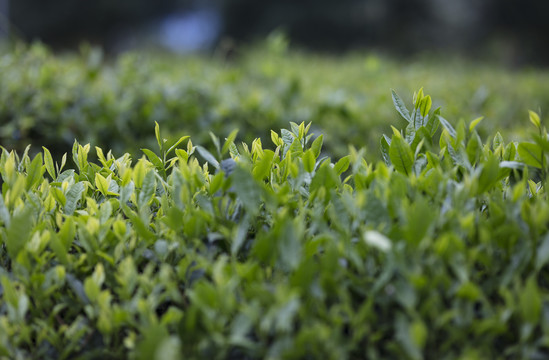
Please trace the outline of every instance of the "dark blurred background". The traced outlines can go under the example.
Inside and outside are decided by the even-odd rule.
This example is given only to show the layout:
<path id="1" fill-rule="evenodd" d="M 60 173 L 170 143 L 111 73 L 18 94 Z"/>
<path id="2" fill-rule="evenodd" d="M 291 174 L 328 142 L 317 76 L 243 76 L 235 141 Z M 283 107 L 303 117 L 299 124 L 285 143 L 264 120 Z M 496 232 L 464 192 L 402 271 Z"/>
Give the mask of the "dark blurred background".
<path id="1" fill-rule="evenodd" d="M 67 0 L 0 0 L 1 23 L 4 34 L 30 41 L 38 39 L 57 49 L 71 48 L 84 41 L 100 45 L 111 53 L 139 46 L 159 46 L 181 53 L 214 49 L 220 42 L 229 40 L 237 44 L 260 39 L 275 29 L 282 28 L 293 44 L 317 51 L 339 52 L 357 49 L 373 49 L 399 55 L 407 55 L 433 51 L 457 53 L 470 57 L 492 57 L 512 66 L 549 64 L 549 47 L 545 44 L 549 32 L 549 1 L 535 0 L 279 0 L 104 0 L 87 1 Z"/>

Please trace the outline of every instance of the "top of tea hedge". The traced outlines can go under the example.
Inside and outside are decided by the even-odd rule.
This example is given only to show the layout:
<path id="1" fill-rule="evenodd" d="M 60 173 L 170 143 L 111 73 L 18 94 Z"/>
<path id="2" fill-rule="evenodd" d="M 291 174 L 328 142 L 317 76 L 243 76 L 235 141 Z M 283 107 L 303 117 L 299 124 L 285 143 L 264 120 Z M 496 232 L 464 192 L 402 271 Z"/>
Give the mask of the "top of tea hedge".
<path id="1" fill-rule="evenodd" d="M 137 158 L 141 148 L 152 148 L 155 142 L 151 129 L 155 121 L 159 123 L 168 139 L 174 141 L 184 135 L 192 134 L 194 141 L 208 146 L 210 140 L 209 131 L 223 136 L 240 127 L 239 138 L 249 143 L 275 129 L 286 127 L 289 122 L 312 122 L 313 132 L 327 134 L 323 148 L 326 153 L 339 158 L 347 154 L 348 144 L 368 149 L 365 155 L 371 163 L 377 159 L 379 134 L 389 131 L 389 124 L 399 124 L 397 114 L 387 105 L 391 99 L 390 88 L 396 86 L 400 92 L 407 94 L 422 85 L 436 93 L 435 106 L 443 106 L 446 117 L 457 120 L 475 118 L 482 115 L 488 119 L 476 129 L 483 139 L 497 131 L 509 136 L 525 136 L 523 122 L 517 121 L 529 107 L 535 110 L 549 108 L 549 72 L 545 70 L 530 71 L 526 69 L 511 72 L 492 65 L 426 58 L 421 61 L 396 60 L 373 54 L 324 57 L 294 51 L 268 43 L 255 49 L 243 50 L 238 57 L 230 61 L 217 57 L 185 58 L 128 52 L 112 58 L 103 57 L 99 49 L 83 48 L 81 54 L 56 55 L 40 44 L 20 45 L 0 55 L 0 145 L 22 153 L 28 144 L 47 147 L 55 158 L 60 158 L 76 139 L 83 144 L 89 143 L 121 154 L 128 152 Z"/>
<path id="2" fill-rule="evenodd" d="M 270 143 L 257 139 L 250 144 L 239 143 L 236 130 L 222 140 L 212 134 L 213 152 L 184 137 L 173 143 L 164 141 L 159 126 L 155 130 L 158 149 L 144 149 L 140 160 L 96 148 L 97 164 L 88 160 L 93 147 L 75 142 L 70 155 L 54 159 L 47 148 L 33 158 L 3 148 L 0 158 L 2 185 L 0 209 L 0 358 L 82 359 L 101 358 L 164 359 L 196 358 L 201 359 L 425 359 L 546 358 L 549 354 L 549 249 L 547 185 L 548 134 L 536 112 L 529 115 L 535 129 L 530 142 L 506 143 L 499 133 L 484 143 L 475 129 L 481 119 L 451 125 L 432 105 L 431 98 L 418 91 L 410 110 L 395 92 L 392 99 L 407 126 L 381 138 L 382 162 L 366 162 L 363 149 L 349 147 L 347 155 L 335 160 L 322 155 L 323 135 L 311 133 L 311 124 L 290 123 L 290 128 L 271 133 Z"/>

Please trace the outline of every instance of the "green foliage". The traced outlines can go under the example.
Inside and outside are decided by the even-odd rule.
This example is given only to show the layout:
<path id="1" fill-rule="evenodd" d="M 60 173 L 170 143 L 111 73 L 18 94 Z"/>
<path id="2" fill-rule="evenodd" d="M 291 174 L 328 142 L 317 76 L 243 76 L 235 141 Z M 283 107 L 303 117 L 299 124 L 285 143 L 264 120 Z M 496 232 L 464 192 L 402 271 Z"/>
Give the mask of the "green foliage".
<path id="1" fill-rule="evenodd" d="M 393 92 L 396 110 L 406 118 L 406 127 L 380 139 L 383 161 L 367 162 L 364 149 L 349 147 L 346 155 L 336 160 L 321 155 L 324 136 L 313 136 L 310 124 L 292 122 L 289 129 L 270 133 L 274 148 L 264 147 L 260 138 L 249 144 L 237 141 L 237 132 L 230 132 L 224 144 L 212 134 L 215 154 L 184 136 L 175 141 L 162 139 L 159 125 L 154 131 L 158 150 L 143 149 L 144 156 L 135 161 L 127 154 L 117 157 L 96 147 L 97 163 L 89 160 L 90 146 L 75 142 L 71 151 L 75 169 L 64 169 L 65 159 L 59 167 L 47 149 L 33 158 L 2 148 L 0 168 L 2 194 L 0 201 L 0 358 L 265 359 L 367 359 L 544 358 L 548 356 L 549 235 L 547 224 L 549 209 L 546 187 L 548 135 L 537 113 L 529 115 L 536 129 L 529 142 L 505 144 L 501 134 L 484 144 L 476 129 L 480 120 L 450 124 L 421 89 L 414 97 L 412 110 Z"/>
<path id="2" fill-rule="evenodd" d="M 256 49 L 243 50 L 236 59 L 228 61 L 219 57 L 196 58 L 128 53 L 112 58 L 102 58 L 99 50 L 83 50 L 80 55 L 55 55 L 42 45 L 18 45 L 12 51 L 0 53 L 0 144 L 21 153 L 29 143 L 44 145 L 58 162 L 76 138 L 82 144 L 90 143 L 103 149 L 111 149 L 118 154 L 128 152 L 135 157 L 141 156 L 141 148 L 151 149 L 164 148 L 157 154 L 161 161 L 169 149 L 163 138 L 173 145 L 182 135 L 193 134 L 193 140 L 219 158 L 218 149 L 224 157 L 230 149 L 224 146 L 222 137 L 217 150 L 209 133 L 226 136 L 235 128 L 240 128 L 239 139 L 249 143 L 273 129 L 285 128 L 289 121 L 314 123 L 314 132 L 328 135 L 323 143 L 323 153 L 339 158 L 347 155 L 349 145 L 366 148 L 365 157 L 372 162 L 376 161 L 379 134 L 388 130 L 390 124 L 422 124 L 422 114 L 430 107 L 444 106 L 446 117 L 450 119 L 472 119 L 484 114 L 488 120 L 478 125 L 477 130 L 482 139 L 498 130 L 505 136 L 525 135 L 521 119 L 524 109 L 549 108 L 549 72 L 524 70 L 509 72 L 491 64 L 473 64 L 454 60 L 426 58 L 421 61 L 399 62 L 373 54 L 360 54 L 341 57 L 323 57 L 287 50 L 283 38 L 275 37 Z M 422 85 L 438 95 L 436 101 L 422 96 L 400 123 L 395 123 L 400 116 L 386 105 L 393 95 L 387 90 L 397 83 L 402 93 L 408 93 Z M 151 131 L 156 121 L 162 129 L 162 134 Z M 51 177 L 56 164 L 50 161 L 47 170 Z M 397 100 L 403 110 L 405 100 Z"/>

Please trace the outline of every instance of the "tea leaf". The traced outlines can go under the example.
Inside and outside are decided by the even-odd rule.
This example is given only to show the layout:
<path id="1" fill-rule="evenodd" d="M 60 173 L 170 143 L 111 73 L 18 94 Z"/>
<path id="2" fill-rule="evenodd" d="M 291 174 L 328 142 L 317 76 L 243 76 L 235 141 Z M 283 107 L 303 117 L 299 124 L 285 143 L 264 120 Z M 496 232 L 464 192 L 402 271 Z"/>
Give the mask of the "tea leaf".
<path id="1" fill-rule="evenodd" d="M 426 96 L 421 100 L 420 107 L 420 113 L 422 117 L 426 117 L 428 114 L 430 110 L 432 105 L 432 101 L 430 96 Z"/>
<path id="2" fill-rule="evenodd" d="M 50 152 L 47 148 L 43 147 L 44 157 L 44 163 L 47 171 L 51 178 L 54 180 L 56 179 L 56 174 L 54 165 L 51 153 Z"/>
<path id="3" fill-rule="evenodd" d="M 336 174 L 340 175 L 348 169 L 350 165 L 350 155 L 348 155 L 346 156 L 341 158 L 334 166 L 334 170 L 336 173 Z"/>
<path id="4" fill-rule="evenodd" d="M 107 194 L 109 191 L 109 181 L 99 173 L 96 173 L 95 178 L 95 184 L 98 190 L 105 196 L 107 196 Z"/>
<path id="5" fill-rule="evenodd" d="M 536 128 L 540 128 L 541 126 L 541 122 L 538 114 L 530 110 L 529 111 L 529 117 L 530 121 Z"/>
<path id="6" fill-rule="evenodd" d="M 253 176 L 241 166 L 237 166 L 231 175 L 234 190 L 248 212 L 255 214 L 258 210 L 261 199 L 262 191 L 258 183 L 255 181 Z"/>
<path id="7" fill-rule="evenodd" d="M 211 153 L 200 145 L 198 145 L 197 144 L 196 149 L 202 157 L 205 160 L 217 169 L 219 169 L 219 163 Z"/>
<path id="8" fill-rule="evenodd" d="M 447 120 L 440 116 L 437 116 L 438 119 L 443 126 L 448 132 L 450 136 L 454 139 L 458 138 L 457 137 L 457 133 L 455 129 L 453 127 Z"/>
<path id="9" fill-rule="evenodd" d="M 166 155 L 170 153 L 177 148 L 177 146 L 181 144 L 184 141 L 190 138 L 190 136 L 182 136 L 167 150 Z"/>
<path id="10" fill-rule="evenodd" d="M 222 156 L 228 152 L 231 145 L 232 144 L 234 144 L 234 140 L 235 140 L 237 135 L 239 131 L 237 128 L 230 133 L 226 139 L 221 151 L 221 154 Z"/>
<path id="11" fill-rule="evenodd" d="M 413 158 L 413 153 L 410 147 L 402 138 L 399 134 L 395 132 L 395 134 L 392 138 L 391 144 L 389 150 L 389 154 L 391 162 L 396 170 L 403 173 L 407 176 L 411 174 L 414 159 Z"/>
<path id="12" fill-rule="evenodd" d="M 540 245 L 538 246 L 536 254 L 536 268 L 538 271 L 549 262 L 549 234 L 546 234 L 542 240 Z"/>
<path id="13" fill-rule="evenodd" d="M 161 139 L 159 126 L 158 122 L 155 121 L 155 128 L 154 126 L 155 138 L 156 138 L 160 153 L 163 149 L 163 142 Z"/>
<path id="14" fill-rule="evenodd" d="M 141 208 L 147 205 L 155 194 L 156 186 L 156 179 L 155 175 L 153 171 L 148 171 L 144 178 L 141 190 L 139 194 L 138 201 L 138 206 Z"/>
<path id="15" fill-rule="evenodd" d="M 269 177 L 271 170 L 272 163 L 274 156 L 274 152 L 269 150 L 265 150 L 263 156 L 256 164 L 253 169 L 253 175 L 256 180 L 262 180 Z"/>
<path id="16" fill-rule="evenodd" d="M 281 146 L 283 143 L 282 139 L 281 139 L 275 131 L 271 130 L 271 140 L 275 146 Z"/>
<path id="17" fill-rule="evenodd" d="M 394 90 L 391 90 L 392 98 L 395 107 L 399 113 L 403 118 L 409 122 L 411 122 L 411 117 L 409 112 L 406 106 L 402 100 Z"/>
<path id="18" fill-rule="evenodd" d="M 3 199 L 3 196 L 0 195 L 0 222 L 1 220 L 4 225 L 4 226 L 9 227 L 10 223 L 10 215 L 9 211 L 6 206 Z"/>
<path id="19" fill-rule="evenodd" d="M 12 259 L 16 258 L 20 251 L 22 251 L 30 237 L 32 229 L 32 210 L 30 207 L 26 207 L 21 213 L 17 214 L 12 217 L 8 227 L 6 229 L 6 234 L 7 236 L 4 240 L 9 255 Z"/>
<path id="20" fill-rule="evenodd" d="M 141 149 L 142 152 L 146 155 L 149 160 L 155 167 L 158 171 L 164 174 L 165 174 L 165 170 L 163 162 L 155 153 L 148 149 Z"/>
<path id="21" fill-rule="evenodd" d="M 72 185 L 67 192 L 65 196 L 66 197 L 66 201 L 64 205 L 64 213 L 67 215 L 72 215 L 76 209 L 78 201 L 80 200 L 85 189 L 85 186 L 83 182 L 79 182 Z"/>
<path id="22" fill-rule="evenodd" d="M 316 159 L 312 149 L 309 149 L 303 153 L 302 158 L 303 163 L 305 171 L 309 172 L 310 173 L 314 171 L 315 161 Z"/>
<path id="23" fill-rule="evenodd" d="M 390 149 L 390 139 L 383 135 L 380 139 L 382 158 L 386 165 L 390 166 L 391 162 L 389 153 Z"/>
<path id="24" fill-rule="evenodd" d="M 479 117 L 475 119 L 469 124 L 469 132 L 473 132 L 476 127 L 484 118 L 485 117 Z"/>
<path id="25" fill-rule="evenodd" d="M 538 287 L 536 283 L 535 277 L 531 276 L 527 280 L 523 290 L 520 294 L 519 300 L 521 313 L 525 321 L 526 321 L 532 324 L 536 324 L 540 321 L 540 317 L 542 306 L 542 301 L 540 296 Z"/>
<path id="26" fill-rule="evenodd" d="M 210 131 L 209 134 L 212 141 L 213 142 L 218 155 L 221 156 L 221 148 L 219 138 L 214 134 Z"/>
<path id="27" fill-rule="evenodd" d="M 311 149 L 313 153 L 315 158 L 317 159 L 321 152 L 323 141 L 323 135 L 321 134 L 314 140 L 311 146 Z"/>
<path id="28" fill-rule="evenodd" d="M 539 168 L 543 167 L 543 163 L 542 151 L 540 147 L 536 144 L 530 143 L 526 143 L 522 142 L 524 143 L 519 143 L 517 150 L 520 157 L 523 162 L 528 165 Z"/>
<path id="29" fill-rule="evenodd" d="M 30 164 L 27 170 L 26 187 L 27 191 L 33 187 L 36 183 L 40 182 L 45 171 L 43 165 L 42 154 L 38 153 Z"/>

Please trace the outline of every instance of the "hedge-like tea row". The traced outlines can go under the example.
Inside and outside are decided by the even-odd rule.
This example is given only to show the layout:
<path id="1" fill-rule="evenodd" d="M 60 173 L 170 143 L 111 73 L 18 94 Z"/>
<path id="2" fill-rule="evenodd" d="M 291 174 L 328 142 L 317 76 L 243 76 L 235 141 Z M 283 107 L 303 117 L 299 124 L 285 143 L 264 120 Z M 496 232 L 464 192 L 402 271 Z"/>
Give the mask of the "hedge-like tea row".
<path id="1" fill-rule="evenodd" d="M 283 41 L 274 37 L 256 50 L 243 51 L 240 57 L 231 62 L 222 62 L 218 57 L 193 59 L 134 53 L 123 54 L 113 58 L 102 58 L 98 50 L 86 50 L 80 55 L 55 55 L 42 45 L 21 46 L 0 55 L 0 145 L 22 152 L 28 143 L 47 147 L 55 158 L 60 158 L 76 139 L 82 143 L 91 143 L 119 154 L 128 152 L 137 158 L 141 148 L 153 148 L 155 141 L 151 129 L 155 121 L 159 123 L 169 140 L 174 141 L 184 134 L 193 134 L 193 140 L 209 147 L 209 132 L 227 134 L 234 128 L 240 128 L 240 139 L 249 142 L 275 129 L 286 127 L 289 122 L 312 122 L 316 133 L 330 134 L 324 145 L 324 152 L 339 158 L 346 155 L 348 144 L 367 148 L 367 161 L 374 161 L 378 154 L 378 137 L 397 117 L 386 104 L 390 102 L 389 88 L 396 84 L 407 93 L 421 85 L 437 93 L 438 105 L 443 106 L 447 117 L 469 119 L 484 115 L 488 119 L 477 129 L 484 139 L 493 129 L 513 135 L 522 131 L 521 117 L 525 108 L 542 109 L 549 108 L 549 70 L 511 72 L 492 66 L 426 59 L 420 63 L 402 60 L 398 62 L 373 55 L 331 58 L 285 50 Z"/>
<path id="2" fill-rule="evenodd" d="M 92 147 L 74 142 L 72 153 L 75 169 L 66 169 L 67 157 L 54 161 L 47 148 L 33 158 L 3 149 L 0 158 L 2 193 L 0 200 L 0 358 L 71 359 L 113 358 L 152 359 L 538 359 L 549 357 L 549 204 L 546 190 L 549 138 L 536 113 L 529 114 L 536 129 L 531 142 L 505 143 L 499 134 L 484 144 L 474 129 L 480 120 L 452 125 L 431 108 L 431 98 L 418 92 L 411 112 L 394 92 L 394 104 L 409 126 L 380 140 L 384 162 L 366 163 L 363 151 L 350 147 L 348 155 L 337 160 L 320 156 L 324 136 L 312 137 L 309 125 L 292 123 L 290 129 L 271 133 L 272 146 L 264 146 L 259 138 L 250 145 L 235 143 L 236 131 L 222 141 L 214 137 L 214 154 L 184 137 L 174 144 L 164 142 L 156 126 L 158 152 L 143 150 L 146 156 L 134 162 L 127 153 L 119 158 L 96 147 L 97 163 L 87 161 Z"/>

